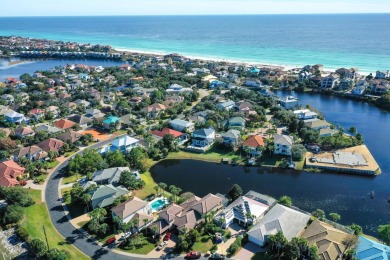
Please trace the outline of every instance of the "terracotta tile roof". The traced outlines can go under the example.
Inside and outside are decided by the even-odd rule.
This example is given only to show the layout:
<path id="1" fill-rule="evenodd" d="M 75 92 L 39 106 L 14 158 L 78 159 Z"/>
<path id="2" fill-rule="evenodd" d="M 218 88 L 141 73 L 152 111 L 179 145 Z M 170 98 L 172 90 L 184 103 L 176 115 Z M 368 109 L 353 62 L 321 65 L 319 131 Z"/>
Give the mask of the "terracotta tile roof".
<path id="1" fill-rule="evenodd" d="M 64 144 L 65 143 L 57 139 L 53 138 L 48 138 L 50 139 L 47 139 L 38 144 L 39 147 L 43 149 L 43 150 L 47 152 L 52 151 L 58 151 Z"/>
<path id="2" fill-rule="evenodd" d="M 260 146 L 264 147 L 265 145 L 263 137 L 257 135 L 254 135 L 250 136 L 244 141 L 243 146 L 247 146 L 249 147 L 256 148 Z"/>
<path id="3" fill-rule="evenodd" d="M 18 135 L 26 135 L 31 133 L 35 133 L 34 132 L 31 128 L 27 127 L 19 127 L 15 129 L 15 134 Z"/>
<path id="4" fill-rule="evenodd" d="M 75 123 L 69 120 L 65 119 L 61 119 L 57 121 L 53 124 L 57 127 L 64 130 L 72 127 L 76 124 Z"/>
<path id="5" fill-rule="evenodd" d="M 28 112 L 29 115 L 33 115 L 42 114 L 44 113 L 44 110 L 40 109 L 39 109 L 35 108 L 37 109 L 33 109 Z"/>
<path id="6" fill-rule="evenodd" d="M 24 168 L 20 166 L 15 162 L 11 160 L 7 161 L 5 161 L 1 163 L 0 164 L 0 186 L 8 187 L 18 185 L 19 181 L 18 182 L 17 177 L 24 174 L 25 168 Z"/>
<path id="7" fill-rule="evenodd" d="M 162 138 L 167 134 L 172 135 L 176 138 L 177 138 L 183 135 L 183 133 L 167 128 L 163 128 L 161 131 L 155 130 L 151 132 L 153 136 L 154 135 Z"/>
<path id="8" fill-rule="evenodd" d="M 166 106 L 162 104 L 156 103 L 154 104 L 153 104 L 145 108 L 146 113 L 147 112 L 151 112 L 165 110 L 166 108 Z"/>

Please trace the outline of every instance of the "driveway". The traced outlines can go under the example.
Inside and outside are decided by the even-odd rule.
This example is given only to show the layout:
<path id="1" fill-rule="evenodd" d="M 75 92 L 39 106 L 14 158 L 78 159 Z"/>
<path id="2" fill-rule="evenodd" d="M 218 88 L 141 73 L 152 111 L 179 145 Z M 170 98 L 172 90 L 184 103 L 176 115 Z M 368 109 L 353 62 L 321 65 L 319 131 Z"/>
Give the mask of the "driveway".
<path id="1" fill-rule="evenodd" d="M 265 248 L 261 248 L 261 247 L 251 242 L 250 242 L 246 244 L 245 247 L 240 250 L 234 257 L 234 259 L 239 260 L 248 260 L 252 258 L 255 253 L 260 252 L 265 252 L 266 250 Z"/>

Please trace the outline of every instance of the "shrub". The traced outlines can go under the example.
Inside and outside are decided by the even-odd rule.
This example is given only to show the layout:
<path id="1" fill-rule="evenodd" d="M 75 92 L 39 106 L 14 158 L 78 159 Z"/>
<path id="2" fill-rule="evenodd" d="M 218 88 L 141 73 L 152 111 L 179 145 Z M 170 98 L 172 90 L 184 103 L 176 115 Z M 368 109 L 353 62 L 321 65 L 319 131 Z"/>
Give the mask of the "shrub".
<path id="1" fill-rule="evenodd" d="M 28 241 L 29 237 L 29 235 L 25 227 L 24 227 L 20 225 L 18 225 L 16 229 L 16 234 L 24 241 Z"/>
<path id="2" fill-rule="evenodd" d="M 22 208 L 23 207 L 21 207 L 17 205 L 10 205 L 8 206 L 7 207 L 3 218 L 3 222 L 6 224 L 11 224 L 19 222 L 23 217 L 24 212 Z"/>
<path id="3" fill-rule="evenodd" d="M 38 238 L 34 238 L 28 242 L 29 248 L 29 252 L 32 257 L 37 258 L 43 258 L 45 255 L 47 251 L 47 246 L 45 242 L 42 239 Z"/>
<path id="4" fill-rule="evenodd" d="M 233 255 L 237 252 L 240 247 L 238 244 L 234 243 L 232 243 L 229 248 L 228 250 L 231 255 Z"/>
<path id="5" fill-rule="evenodd" d="M 9 205 L 13 204 L 17 204 L 24 207 L 27 207 L 34 204 L 35 203 L 33 199 L 31 197 L 28 191 L 29 190 L 24 189 L 21 187 L 10 187 L 8 188 L 0 187 L 0 192 L 1 194 L 5 194 L 5 198 L 7 202 Z"/>
<path id="6" fill-rule="evenodd" d="M 46 257 L 46 259 L 49 260 L 68 260 L 69 258 L 67 254 L 63 251 L 56 248 L 52 248 L 47 252 Z"/>
<path id="7" fill-rule="evenodd" d="M 218 246 L 214 244 L 211 248 L 210 250 L 213 254 L 214 253 L 218 250 Z"/>

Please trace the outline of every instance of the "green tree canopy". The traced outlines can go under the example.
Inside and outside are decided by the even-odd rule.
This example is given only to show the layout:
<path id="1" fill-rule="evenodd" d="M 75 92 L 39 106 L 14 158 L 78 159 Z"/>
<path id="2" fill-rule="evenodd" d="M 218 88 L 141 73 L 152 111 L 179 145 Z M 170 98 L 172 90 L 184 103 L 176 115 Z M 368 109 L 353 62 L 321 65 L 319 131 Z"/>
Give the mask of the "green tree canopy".
<path id="1" fill-rule="evenodd" d="M 341 218 L 342 217 L 338 214 L 336 213 L 329 213 L 329 216 L 332 221 L 336 222 L 340 220 Z"/>
<path id="2" fill-rule="evenodd" d="M 108 167 L 107 163 L 106 163 L 102 157 L 97 151 L 92 149 L 93 150 L 88 150 L 83 153 L 83 155 L 78 154 L 71 160 L 70 161 L 68 167 L 68 174 L 71 175 L 78 173 L 82 175 L 87 175 L 88 173 L 92 173 L 98 170 L 103 169 Z"/>
<path id="3" fill-rule="evenodd" d="M 295 161 L 301 161 L 304 157 L 307 151 L 305 147 L 301 144 L 294 144 L 292 147 L 291 151 L 292 155 L 292 159 Z"/>
<path id="4" fill-rule="evenodd" d="M 128 171 L 123 171 L 120 176 L 119 183 L 125 187 L 130 190 L 135 190 L 143 188 L 145 186 L 145 182 L 141 179 L 138 179 L 136 174 L 132 173 Z"/>
<path id="5" fill-rule="evenodd" d="M 35 203 L 33 199 L 31 197 L 28 191 L 29 190 L 24 189 L 21 187 L 10 187 L 6 188 L 0 186 L 0 198 L 6 200 L 6 202 L 10 205 L 14 204 L 19 205 L 25 207 L 27 207 Z"/>
<path id="6" fill-rule="evenodd" d="M 18 222 L 21 221 L 24 215 L 24 211 L 23 208 L 17 205 L 8 205 L 6 209 L 4 214 L 3 221 L 4 224 L 13 224 Z"/>
<path id="7" fill-rule="evenodd" d="M 56 248 L 52 248 L 47 252 L 46 257 L 46 259 L 49 260 L 68 260 L 69 258 L 66 253 L 62 250 L 60 250 Z"/>
<path id="8" fill-rule="evenodd" d="M 28 242 L 29 248 L 29 253 L 32 257 L 37 258 L 39 259 L 44 257 L 48 249 L 46 243 L 46 242 L 39 238 L 33 238 Z"/>
<path id="9" fill-rule="evenodd" d="M 237 184 L 234 184 L 228 192 L 227 196 L 228 196 L 231 201 L 233 201 L 240 197 L 243 193 L 243 191 L 241 187 Z"/>
<path id="10" fill-rule="evenodd" d="M 387 225 L 380 225 L 377 230 L 378 232 L 378 237 L 386 244 L 390 246 L 390 224 L 385 224 Z"/>
<path id="11" fill-rule="evenodd" d="M 291 206 L 293 204 L 292 201 L 291 197 L 287 196 L 283 195 L 285 196 L 280 197 L 278 201 L 278 203 L 279 203 L 286 206 Z"/>

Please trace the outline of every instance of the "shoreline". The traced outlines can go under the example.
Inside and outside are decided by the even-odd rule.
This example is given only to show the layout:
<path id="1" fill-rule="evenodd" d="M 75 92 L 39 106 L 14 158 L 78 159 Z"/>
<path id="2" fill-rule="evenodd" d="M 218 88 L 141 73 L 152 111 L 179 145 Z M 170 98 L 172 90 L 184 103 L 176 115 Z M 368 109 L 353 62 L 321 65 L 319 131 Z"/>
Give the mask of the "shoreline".
<path id="1" fill-rule="evenodd" d="M 287 71 L 296 69 L 300 69 L 307 65 L 315 65 L 313 64 L 307 64 L 302 66 L 300 65 L 295 65 L 281 64 L 266 62 L 259 61 L 239 60 L 226 58 L 214 57 L 207 57 L 195 55 L 190 55 L 178 53 L 178 54 L 190 59 L 197 60 L 201 60 L 207 62 L 225 62 L 229 64 L 235 64 L 251 66 L 273 68 L 279 68 L 283 70 L 283 71 Z M 166 55 L 173 54 L 171 53 L 154 51 L 142 50 L 131 49 L 122 47 L 117 48 L 113 46 L 113 48 L 117 51 L 134 54 L 139 54 L 162 57 Z M 325 74 L 333 72 L 339 68 L 324 67 L 323 72 Z M 367 76 L 371 73 L 375 73 L 376 72 L 362 71 L 358 70 L 358 73 L 363 76 Z"/>

